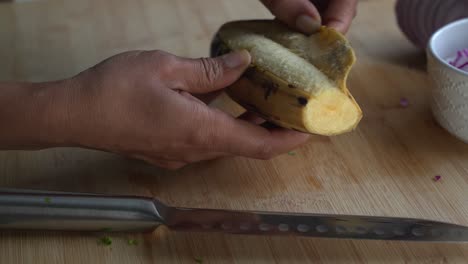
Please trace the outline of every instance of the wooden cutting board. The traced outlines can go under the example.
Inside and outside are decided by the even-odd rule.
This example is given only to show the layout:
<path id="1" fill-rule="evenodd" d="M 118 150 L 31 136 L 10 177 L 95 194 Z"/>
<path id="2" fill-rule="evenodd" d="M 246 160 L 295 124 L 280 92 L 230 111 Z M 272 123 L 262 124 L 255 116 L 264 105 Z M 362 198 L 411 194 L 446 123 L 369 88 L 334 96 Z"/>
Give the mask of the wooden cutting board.
<path id="1" fill-rule="evenodd" d="M 429 84 L 425 69 L 425 53 L 414 48 L 398 30 L 393 11 L 394 1 L 361 1 L 357 17 L 348 36 L 357 53 L 358 61 L 350 76 L 349 87 L 364 110 L 364 117 L 358 129 L 351 133 L 333 138 L 314 136 L 306 146 L 268 161 L 232 158 L 197 164 L 173 173 L 110 154 L 78 149 L 53 149 L 33 152 L 15 151 L 0 153 L 0 187 L 8 187 L 121 194 L 153 195 L 172 205 L 216 208 L 417 217 L 468 225 L 468 145 L 456 140 L 435 123 L 429 109 Z M 198 0 L 160 0 L 116 1 L 106 0 L 56 1 L 38 0 L 0 4 L 0 80 L 22 80 L 39 81 L 68 77 L 118 52 L 134 49 L 161 49 L 183 56 L 198 57 L 207 55 L 211 37 L 220 25 L 228 20 L 271 17 L 258 1 Z M 114 236 L 111 247 L 99 246 L 96 235 L 57 233 L 0 233 L 0 263 L 195 263 L 195 258 L 201 258 L 206 263 L 443 263 L 468 263 L 468 244 L 440 244 L 267 237 L 212 234 L 178 233 L 162 229 L 147 235 Z M 237 111 L 237 107 L 223 96 L 215 105 Z M 401 97 L 409 99 L 409 106 L 405 108 L 398 106 Z M 127 237 L 138 239 L 138 246 L 127 245 Z M 440 182 L 433 181 L 434 175 L 442 175 Z"/>

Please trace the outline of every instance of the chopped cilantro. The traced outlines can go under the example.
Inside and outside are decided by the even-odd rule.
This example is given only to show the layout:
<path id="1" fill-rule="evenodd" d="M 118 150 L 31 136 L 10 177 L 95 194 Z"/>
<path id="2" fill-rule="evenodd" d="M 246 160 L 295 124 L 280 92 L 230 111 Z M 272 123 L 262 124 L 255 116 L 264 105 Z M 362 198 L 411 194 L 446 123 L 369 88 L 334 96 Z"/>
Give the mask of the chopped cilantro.
<path id="1" fill-rule="evenodd" d="M 203 263 L 203 259 L 198 257 L 193 259 L 196 261 L 194 262 L 201 264 Z"/>
<path id="2" fill-rule="evenodd" d="M 99 239 L 100 243 L 101 243 L 107 246 L 110 246 L 112 243 L 112 239 L 109 237 L 102 237 L 101 239 L 100 237 L 100 241 Z"/>
<path id="3" fill-rule="evenodd" d="M 128 239 L 127 241 L 128 245 L 138 245 L 138 241 L 135 239 Z"/>
<path id="4" fill-rule="evenodd" d="M 45 203 L 51 203 L 51 198 L 49 197 L 45 197 L 44 200 Z"/>
<path id="5" fill-rule="evenodd" d="M 401 98 L 400 99 L 400 106 L 404 107 L 408 107 L 409 105 L 409 103 L 408 99 L 407 99 L 403 97 Z"/>
<path id="6" fill-rule="evenodd" d="M 292 151 L 287 153 L 289 154 L 287 155 L 294 156 L 296 155 L 296 153 Z"/>

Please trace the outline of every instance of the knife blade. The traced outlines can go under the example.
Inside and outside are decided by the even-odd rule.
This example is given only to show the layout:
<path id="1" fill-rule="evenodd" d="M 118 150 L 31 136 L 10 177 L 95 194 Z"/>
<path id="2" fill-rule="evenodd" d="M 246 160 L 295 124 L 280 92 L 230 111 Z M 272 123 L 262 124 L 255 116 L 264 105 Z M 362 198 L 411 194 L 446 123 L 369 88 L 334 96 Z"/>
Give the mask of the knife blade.
<path id="1" fill-rule="evenodd" d="M 173 231 L 194 232 L 219 232 L 233 234 L 256 235 L 296 236 L 344 239 L 388 240 L 439 242 L 468 242 L 468 227 L 450 223 L 422 219 L 395 217 L 298 213 L 229 210 L 173 207 L 150 197 L 128 196 L 113 196 L 93 194 L 2 189 L 0 193 L 0 230 L 46 230 L 110 232 L 150 232 L 163 224 Z"/>

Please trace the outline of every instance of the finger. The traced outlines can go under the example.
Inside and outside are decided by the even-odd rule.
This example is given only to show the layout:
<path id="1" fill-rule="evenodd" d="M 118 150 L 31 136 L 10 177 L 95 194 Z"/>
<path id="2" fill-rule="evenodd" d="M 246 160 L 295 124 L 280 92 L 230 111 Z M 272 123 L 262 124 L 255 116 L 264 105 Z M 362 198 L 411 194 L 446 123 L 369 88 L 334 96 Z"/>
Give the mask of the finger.
<path id="1" fill-rule="evenodd" d="M 233 154 L 221 152 L 212 152 L 208 150 L 204 149 L 184 157 L 184 161 L 188 163 L 193 163 L 197 162 L 213 160 L 230 156 Z"/>
<path id="2" fill-rule="evenodd" d="M 187 163 L 175 161 L 152 161 L 150 163 L 158 167 L 159 167 L 170 170 L 177 170 L 182 168 L 187 165 Z"/>
<path id="3" fill-rule="evenodd" d="M 245 113 L 239 116 L 238 119 L 240 119 L 254 124 L 259 125 L 265 122 L 265 119 L 262 118 L 256 114 L 251 112 L 245 112 Z"/>
<path id="4" fill-rule="evenodd" d="M 163 168 L 173 170 L 179 169 L 187 165 L 185 162 L 159 159 L 154 159 L 151 157 L 147 155 L 141 154 L 134 154 L 130 156 L 132 157 L 132 158 L 140 160 L 152 165 Z"/>
<path id="5" fill-rule="evenodd" d="M 330 1 L 331 0 L 311 0 L 311 1 L 314 5 L 320 14 L 326 13 L 325 12 L 326 10 Z"/>
<path id="6" fill-rule="evenodd" d="M 268 159 L 280 154 L 285 153 L 305 143 L 308 139 L 310 135 L 286 129 L 275 129 L 269 130 L 242 120 L 233 118 L 220 111 L 213 110 L 209 122 L 210 126 L 205 128 L 205 133 L 210 139 L 210 143 L 217 151 L 230 153 L 247 157 L 262 159 Z"/>
<path id="7" fill-rule="evenodd" d="M 342 33 L 346 33 L 350 26 L 352 21 L 356 14 L 358 0 L 331 0 L 323 17 L 324 24 L 329 27 L 331 27 Z"/>
<path id="8" fill-rule="evenodd" d="M 195 97 L 189 93 L 185 91 L 180 91 L 179 89 L 178 93 L 183 97 L 189 100 L 189 101 L 197 103 L 202 105 L 206 105 L 206 103 L 199 98 Z"/>
<path id="9" fill-rule="evenodd" d="M 214 92 L 203 94 L 194 94 L 195 97 L 202 101 L 206 104 L 208 105 L 209 104 L 219 96 L 221 95 L 223 91 L 221 90 L 219 90 Z"/>
<path id="10" fill-rule="evenodd" d="M 191 145 L 189 148 L 183 149 L 167 154 L 163 156 L 156 154 L 158 153 L 144 155 L 147 157 L 156 156 L 157 158 L 153 159 L 152 163 L 162 167 L 171 167 L 168 165 L 175 165 L 180 164 L 184 165 L 198 162 L 203 161 L 212 160 L 225 157 L 232 156 L 231 153 L 211 151 L 213 150 L 209 147 L 205 147 L 201 146 L 196 147 Z M 149 157 L 147 160 L 151 160 Z"/>
<path id="11" fill-rule="evenodd" d="M 260 0 L 270 11 L 274 16 L 291 27 L 300 31 L 306 34 L 310 34 L 314 33 L 320 29 L 321 23 L 321 18 L 319 13 L 313 4 L 308 0 Z"/>
<path id="12" fill-rule="evenodd" d="M 183 72 L 183 87 L 176 87 L 191 93 L 206 93 L 215 91 L 226 87 L 236 81 L 243 73 L 250 63 L 251 59 L 250 55 L 246 50 L 232 52 L 215 58 L 186 59 L 182 59 L 179 70 Z"/>

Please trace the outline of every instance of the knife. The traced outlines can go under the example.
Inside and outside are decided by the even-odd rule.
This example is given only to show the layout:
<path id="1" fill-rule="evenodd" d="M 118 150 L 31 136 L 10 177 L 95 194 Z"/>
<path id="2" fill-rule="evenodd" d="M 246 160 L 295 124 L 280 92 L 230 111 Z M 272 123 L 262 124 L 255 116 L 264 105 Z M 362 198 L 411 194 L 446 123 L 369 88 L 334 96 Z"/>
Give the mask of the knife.
<path id="1" fill-rule="evenodd" d="M 389 240 L 439 242 L 468 242 L 468 227 L 449 223 L 410 218 L 346 215 L 244 211 L 171 207 L 157 199 L 137 196 L 113 196 L 83 193 L 52 192 L 10 189 L 0 189 L 0 230 L 45 230 L 111 232 L 150 232 L 163 225 L 174 231 L 205 232 L 220 232 L 232 234 L 294 236 L 345 239 Z"/>

